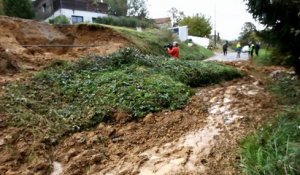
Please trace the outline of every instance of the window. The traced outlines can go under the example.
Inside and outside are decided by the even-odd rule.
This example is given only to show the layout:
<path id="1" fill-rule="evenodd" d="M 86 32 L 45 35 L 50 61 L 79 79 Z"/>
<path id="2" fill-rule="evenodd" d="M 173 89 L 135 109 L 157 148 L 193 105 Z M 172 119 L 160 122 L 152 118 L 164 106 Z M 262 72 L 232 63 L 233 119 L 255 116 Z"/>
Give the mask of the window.
<path id="1" fill-rule="evenodd" d="M 42 12 L 45 13 L 47 9 L 46 3 L 45 2 L 42 6 Z"/>
<path id="2" fill-rule="evenodd" d="M 83 21 L 83 16 L 72 16 L 72 22 L 73 24 L 78 23 L 84 22 Z"/>
<path id="3" fill-rule="evenodd" d="M 97 19 L 96 17 L 93 17 L 92 20 L 93 23 L 95 23 Z"/>
<path id="4" fill-rule="evenodd" d="M 178 34 L 179 34 L 179 28 L 174 28 L 173 31 L 173 33 Z"/>

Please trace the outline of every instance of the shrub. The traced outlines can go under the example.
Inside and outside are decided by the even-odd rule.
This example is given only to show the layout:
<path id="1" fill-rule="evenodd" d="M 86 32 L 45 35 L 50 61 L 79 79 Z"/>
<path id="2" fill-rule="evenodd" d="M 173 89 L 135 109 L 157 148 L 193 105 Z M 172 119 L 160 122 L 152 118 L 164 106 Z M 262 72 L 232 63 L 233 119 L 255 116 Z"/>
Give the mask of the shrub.
<path id="1" fill-rule="evenodd" d="M 70 20 L 64 15 L 60 15 L 52 19 L 49 19 L 49 23 L 52 24 L 70 24 Z"/>

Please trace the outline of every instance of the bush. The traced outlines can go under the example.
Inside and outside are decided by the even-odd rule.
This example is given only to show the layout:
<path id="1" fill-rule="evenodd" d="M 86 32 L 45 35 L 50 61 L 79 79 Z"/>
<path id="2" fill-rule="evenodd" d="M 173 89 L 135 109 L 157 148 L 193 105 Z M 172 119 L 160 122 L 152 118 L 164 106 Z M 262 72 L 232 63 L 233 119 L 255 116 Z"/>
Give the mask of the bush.
<path id="1" fill-rule="evenodd" d="M 154 22 L 151 20 L 141 20 L 137 18 L 133 17 L 114 17 L 108 16 L 110 17 L 104 17 L 98 18 L 93 22 L 97 23 L 110 25 L 119 26 L 134 28 L 138 27 L 147 28 L 152 27 L 154 26 Z"/>
<path id="2" fill-rule="evenodd" d="M 33 19 L 35 16 L 34 9 L 33 11 L 32 5 L 32 1 L 30 0 L 2 0 L 3 10 L 4 14 L 8 16 L 15 17 L 23 18 L 28 19 Z"/>
<path id="3" fill-rule="evenodd" d="M 52 24 L 57 24 L 61 25 L 62 24 L 70 24 L 70 20 L 64 15 L 60 15 L 52 19 L 49 19 L 49 23 Z"/>
<path id="4" fill-rule="evenodd" d="M 300 100 L 299 102 L 300 96 L 300 83 L 298 80 L 294 80 L 290 78 L 284 78 L 277 81 L 271 86 L 270 87 L 271 92 L 273 92 L 277 98 L 279 103 L 283 105 L 300 105 Z"/>

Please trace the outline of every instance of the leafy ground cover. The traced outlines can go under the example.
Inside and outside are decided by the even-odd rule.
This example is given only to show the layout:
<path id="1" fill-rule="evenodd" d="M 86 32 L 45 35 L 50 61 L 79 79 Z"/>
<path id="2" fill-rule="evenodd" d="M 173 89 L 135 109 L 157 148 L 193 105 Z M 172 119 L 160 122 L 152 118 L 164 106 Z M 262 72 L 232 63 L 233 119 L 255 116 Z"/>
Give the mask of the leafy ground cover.
<path id="1" fill-rule="evenodd" d="M 259 65 L 263 65 L 268 66 L 266 65 L 271 65 L 272 58 L 271 60 L 272 53 L 271 50 L 265 49 L 260 49 L 259 55 L 257 57 L 256 54 L 253 58 L 253 59 L 255 63 L 255 64 Z"/>
<path id="2" fill-rule="evenodd" d="M 140 118 L 151 112 L 155 112 L 165 109 L 175 109 L 180 108 L 187 104 L 190 96 L 194 93 L 191 87 L 201 86 L 222 81 L 231 79 L 242 76 L 242 73 L 231 67 L 209 62 L 189 61 L 179 61 L 160 56 L 156 56 L 146 55 L 135 49 L 129 48 L 105 57 L 98 57 L 83 59 L 78 62 L 72 63 L 57 61 L 50 68 L 39 73 L 30 81 L 24 84 L 12 84 L 6 88 L 6 94 L 0 98 L 1 110 L 12 118 L 7 122 L 13 126 L 23 126 L 35 128 L 46 135 L 43 137 L 48 138 L 53 136 L 60 137 L 71 132 L 87 129 L 103 121 L 109 121 L 114 120 L 117 113 L 125 113 L 129 119 Z"/>

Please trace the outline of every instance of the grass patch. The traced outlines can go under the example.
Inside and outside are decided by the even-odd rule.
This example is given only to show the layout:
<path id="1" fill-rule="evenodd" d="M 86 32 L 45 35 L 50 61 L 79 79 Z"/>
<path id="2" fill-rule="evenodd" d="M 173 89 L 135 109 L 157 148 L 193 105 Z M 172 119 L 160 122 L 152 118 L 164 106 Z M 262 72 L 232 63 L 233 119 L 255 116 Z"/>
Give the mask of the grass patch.
<path id="1" fill-rule="evenodd" d="M 144 32 L 139 32 L 135 30 L 128 28 L 111 26 L 107 26 L 114 29 L 119 32 L 123 35 L 127 37 L 134 43 L 135 47 L 139 48 L 142 52 L 147 54 L 169 56 L 169 55 L 164 47 L 165 44 L 171 43 L 176 40 L 179 40 L 176 38 L 174 38 L 174 36 L 171 32 L 167 30 L 149 29 L 142 31 Z M 201 46 L 195 45 L 191 46 L 193 47 L 188 47 L 187 43 L 183 42 L 179 43 L 180 53 L 180 59 L 189 60 L 202 60 L 210 57 L 213 56 L 213 52 Z"/>
<path id="2" fill-rule="evenodd" d="M 300 85 L 299 81 L 290 79 L 280 79 L 273 84 L 270 89 L 277 98 L 280 104 L 285 105 L 287 112 L 281 113 L 269 124 L 263 127 L 253 135 L 248 136 L 244 141 L 242 145 L 242 153 L 241 151 L 242 158 L 241 165 L 242 169 L 245 173 L 250 175 L 265 174 L 286 174 L 293 175 L 300 174 L 300 104 L 299 100 L 300 94 Z"/>
<path id="3" fill-rule="evenodd" d="M 215 54 L 212 51 L 201 46 L 195 45 L 194 43 L 194 45 L 190 47 L 186 44 L 188 43 L 181 43 L 180 48 L 181 49 L 180 51 L 181 59 L 188 60 L 203 60 L 207 58 L 211 57 Z"/>
<path id="4" fill-rule="evenodd" d="M 253 59 L 256 64 L 258 65 L 262 65 L 266 66 L 271 65 L 272 60 L 271 58 L 272 52 L 270 50 L 264 49 L 260 49 L 258 57 L 256 54 Z"/>
<path id="5" fill-rule="evenodd" d="M 241 162 L 243 170 L 246 174 L 252 175 L 263 174 L 284 174 L 295 175 L 300 173 L 300 115 L 299 110 L 293 109 L 292 111 L 279 115 L 279 118 L 274 122 L 264 127 L 256 133 L 246 138 L 242 146 L 243 147 L 242 154 L 242 158 Z"/>
<path id="6" fill-rule="evenodd" d="M 139 118 L 144 116 L 150 112 L 155 112 L 165 109 L 177 109 L 182 107 L 187 104 L 189 98 L 193 93 L 191 86 L 200 86 L 205 84 L 209 84 L 231 79 L 242 76 L 240 72 L 233 68 L 213 63 L 194 61 L 179 61 L 159 56 L 144 55 L 138 50 L 129 48 L 105 57 L 96 57 L 92 59 L 83 59 L 75 63 L 69 63 L 57 61 L 47 70 L 40 72 L 30 81 L 24 84 L 12 84 L 6 87 L 6 93 L 0 99 L 0 110 L 11 117 L 9 123 L 10 125 L 34 128 L 40 132 L 45 134 L 44 138 L 55 137 L 60 137 L 74 131 L 84 130 L 94 126 L 103 121 L 112 120 L 115 113 L 120 111 L 125 112 L 133 118 Z"/>

